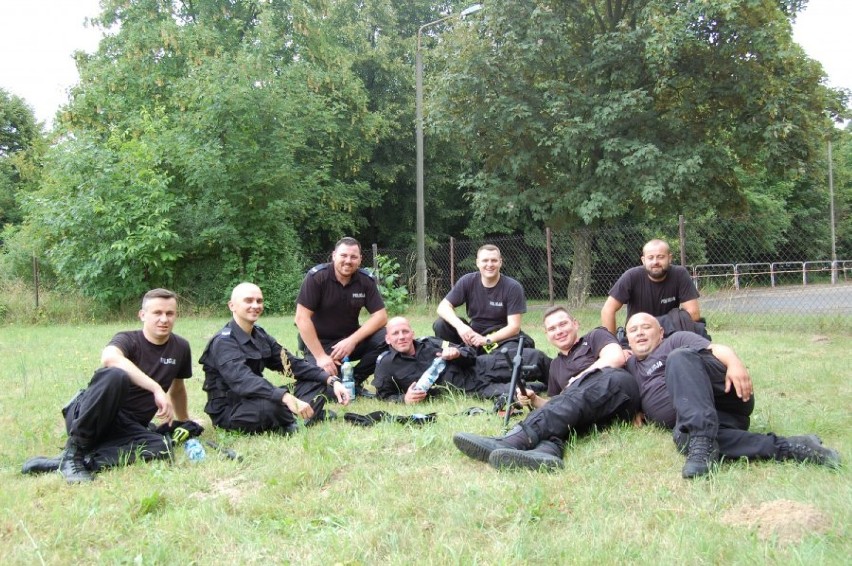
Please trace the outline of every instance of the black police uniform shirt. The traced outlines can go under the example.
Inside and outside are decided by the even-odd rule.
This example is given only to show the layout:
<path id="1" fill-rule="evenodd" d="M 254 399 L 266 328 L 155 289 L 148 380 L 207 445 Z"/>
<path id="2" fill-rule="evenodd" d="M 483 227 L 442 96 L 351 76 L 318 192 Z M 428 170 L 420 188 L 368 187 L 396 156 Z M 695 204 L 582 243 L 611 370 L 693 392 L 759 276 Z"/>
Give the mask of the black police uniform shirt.
<path id="1" fill-rule="evenodd" d="M 431 365 L 442 349 L 440 339 L 434 338 L 414 339 L 415 352 L 413 356 L 390 348 L 378 358 L 375 372 L 372 383 L 379 399 L 402 401 L 409 387 L 418 380 Z M 448 383 L 463 389 L 473 377 L 476 353 L 474 348 L 462 346 L 455 346 L 461 354 L 459 358 L 449 361 L 436 382 L 437 385 Z M 434 387 L 428 391 L 429 396 L 438 391 Z"/>
<path id="2" fill-rule="evenodd" d="M 336 278 L 332 264 L 322 264 L 311 269 L 304 279 L 296 302 L 313 312 L 312 320 L 318 336 L 321 341 L 339 340 L 348 336 L 357 331 L 359 327 L 359 316 L 361 309 L 365 308 L 370 314 L 386 308 L 374 278 L 366 270 L 360 269 L 353 274 L 348 284 L 344 286 Z"/>
<path id="3" fill-rule="evenodd" d="M 578 341 L 570 350 L 567 355 L 560 352 L 552 361 L 550 365 L 548 384 L 548 395 L 552 397 L 562 392 L 567 386 L 570 379 L 583 371 L 597 361 L 603 348 L 610 344 L 618 344 L 617 340 L 609 331 L 602 327 L 598 327 L 581 337 Z"/>
<path id="4" fill-rule="evenodd" d="M 231 403 L 228 398 L 230 392 L 241 398 L 257 397 L 280 402 L 288 389 L 281 387 L 276 387 L 263 377 L 263 370 L 268 368 L 274 371 L 283 371 L 283 364 L 281 356 L 283 347 L 260 326 L 255 325 L 251 334 L 246 333 L 232 318 L 208 343 L 199 361 L 205 371 L 205 379 L 203 389 L 207 392 L 208 400 L 205 410 L 208 414 L 218 414 Z"/>
<path id="5" fill-rule="evenodd" d="M 445 298 L 455 308 L 465 303 L 467 315 L 472 329 L 480 334 L 496 327 L 505 327 L 509 315 L 522 314 L 527 310 L 524 291 L 520 283 L 511 277 L 501 275 L 497 284 L 490 288 L 484 286 L 481 281 L 481 276 L 479 272 L 465 274 L 459 279 Z"/>
<path id="6" fill-rule="evenodd" d="M 174 379 L 189 379 L 192 375 L 192 357 L 189 342 L 176 334 L 171 334 L 165 344 L 160 345 L 154 344 L 146 339 L 142 330 L 118 332 L 110 341 L 108 345 L 117 347 L 128 360 L 134 364 L 144 373 L 155 381 L 167 392 L 171 386 Z M 147 425 L 156 414 L 157 408 L 153 394 L 149 391 L 131 383 L 122 409 L 131 415 L 134 421 Z"/>
<path id="7" fill-rule="evenodd" d="M 688 272 L 684 267 L 677 265 L 671 265 L 665 279 L 659 282 L 651 281 L 646 270 L 643 266 L 637 266 L 628 270 L 618 279 L 609 292 L 610 296 L 622 303 L 627 305 L 627 316 L 628 320 L 634 314 L 644 312 L 656 317 L 661 316 L 678 307 L 684 302 L 699 298 L 699 294 Z"/>
<path id="8" fill-rule="evenodd" d="M 639 360 L 633 355 L 627 361 L 626 368 L 636 379 L 639 385 L 643 412 L 648 420 L 670 428 L 674 427 L 676 416 L 675 409 L 666 385 L 666 359 L 675 349 L 684 347 L 699 351 L 707 349 L 711 343 L 704 338 L 694 333 L 686 331 L 678 331 L 665 338 L 649 356 L 643 360 Z"/>

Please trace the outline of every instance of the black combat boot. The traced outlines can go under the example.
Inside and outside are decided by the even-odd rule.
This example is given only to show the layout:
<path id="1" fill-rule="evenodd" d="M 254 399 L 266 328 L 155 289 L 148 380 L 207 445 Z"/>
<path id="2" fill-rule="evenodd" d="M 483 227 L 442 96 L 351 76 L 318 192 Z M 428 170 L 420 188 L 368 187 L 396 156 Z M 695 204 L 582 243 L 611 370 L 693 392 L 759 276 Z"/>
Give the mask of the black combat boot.
<path id="1" fill-rule="evenodd" d="M 565 466 L 562 458 L 563 448 L 562 441 L 542 440 L 533 450 L 498 449 L 491 452 L 488 461 L 491 466 L 497 469 L 530 469 L 536 471 L 554 471 Z"/>
<path id="2" fill-rule="evenodd" d="M 710 469 L 719 459 L 719 450 L 717 442 L 709 437 L 697 436 L 690 436 L 687 447 L 687 457 L 686 462 L 682 470 L 682 477 L 687 479 L 696 477 L 703 476 L 709 473 Z"/>
<path id="3" fill-rule="evenodd" d="M 85 453 L 83 449 L 77 441 L 73 438 L 69 437 L 62 459 L 59 465 L 59 470 L 65 478 L 68 483 L 80 483 L 93 481 L 94 477 L 86 466 L 84 461 Z"/>
<path id="4" fill-rule="evenodd" d="M 794 460 L 798 462 L 806 462 L 836 468 L 840 467 L 840 457 L 837 451 L 823 446 L 820 438 L 815 435 L 801 435 L 803 436 L 778 437 L 776 445 L 777 447 L 776 460 Z"/>
<path id="5" fill-rule="evenodd" d="M 54 457 L 37 456 L 29 459 L 23 464 L 21 473 L 26 475 L 53 472 L 58 471 L 64 453 Z"/>
<path id="6" fill-rule="evenodd" d="M 471 458 L 488 463 L 490 454 L 495 450 L 502 449 L 530 450 L 537 445 L 537 439 L 531 438 L 521 425 L 517 425 L 503 437 L 486 437 L 464 432 L 456 433 L 453 438 L 454 443 L 459 450 Z"/>

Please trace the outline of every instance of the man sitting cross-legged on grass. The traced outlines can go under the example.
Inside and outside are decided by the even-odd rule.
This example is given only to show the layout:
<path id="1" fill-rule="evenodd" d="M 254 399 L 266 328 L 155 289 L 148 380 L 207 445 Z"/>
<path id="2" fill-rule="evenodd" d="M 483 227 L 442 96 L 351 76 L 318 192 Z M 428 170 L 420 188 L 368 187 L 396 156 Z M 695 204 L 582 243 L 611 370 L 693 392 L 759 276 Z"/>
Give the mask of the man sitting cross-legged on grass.
<path id="1" fill-rule="evenodd" d="M 507 394 L 512 371 L 512 367 L 502 354 L 476 356 L 476 347 L 450 344 L 435 338 L 415 339 L 410 323 L 405 317 L 393 317 L 386 326 L 386 340 L 391 349 L 379 356 L 373 381 L 377 396 L 381 399 L 404 402 L 408 404 L 418 403 L 445 390 L 448 385 L 466 393 L 486 398 L 492 398 Z M 550 359 L 544 353 L 532 348 L 524 348 L 522 355 L 525 365 L 537 368 L 530 379 L 547 378 Z M 416 388 L 416 383 L 423 373 L 428 370 L 437 357 L 441 357 L 448 363 L 433 387 L 426 391 Z"/>
<path id="2" fill-rule="evenodd" d="M 21 471 L 26 474 L 59 470 L 69 483 L 80 483 L 94 480 L 92 473 L 107 467 L 133 462 L 137 457 L 147 460 L 169 457 L 172 445 L 169 439 L 148 428 L 153 416 L 170 424 L 175 420 L 188 421 L 186 388 L 183 381 L 192 375 L 192 360 L 189 342 L 172 332 L 177 313 L 177 296 L 167 289 L 154 289 L 145 294 L 139 314 L 143 330 L 120 332 L 115 335 L 100 355 L 102 367 L 95 372 L 86 389 L 76 396 L 63 410 L 68 437 L 65 449 L 58 458 L 35 457 L 27 461 Z"/>
<path id="3" fill-rule="evenodd" d="M 584 336 L 579 337 L 579 323 L 562 307 L 557 306 L 547 310 L 544 316 L 544 325 L 548 340 L 560 351 L 550 366 L 550 392 L 555 395 L 546 401 L 528 390 L 522 399 L 527 400 L 536 408 L 526 419 L 502 437 L 492 438 L 462 432 L 454 435 L 454 444 L 464 453 L 472 458 L 487 462 L 495 468 L 523 468 L 552 470 L 563 467 L 563 442 L 572 433 L 582 433 L 596 426 L 603 427 L 617 420 L 632 421 L 639 408 L 639 390 L 635 379 L 621 368 L 625 362 L 624 355 L 614 336 L 605 329 L 596 328 Z"/>
<path id="4" fill-rule="evenodd" d="M 199 361 L 202 365 L 205 373 L 204 389 L 207 393 L 208 400 L 205 409 L 215 427 L 249 433 L 273 432 L 289 434 L 297 430 L 294 414 L 308 420 L 314 416 L 311 406 L 291 393 L 283 386 L 276 387 L 263 377 L 264 368 L 284 372 L 286 362 L 298 380 L 312 381 L 332 389 L 340 402 L 348 404 L 348 396 L 340 380 L 314 365 L 289 353 L 272 337 L 256 324 L 264 309 L 263 295 L 259 287 L 250 283 L 241 283 L 234 288 L 228 305 L 234 317 L 209 342 Z"/>
<path id="5" fill-rule="evenodd" d="M 754 407 L 753 386 L 747 369 L 732 349 L 726 346 L 714 344 L 692 332 L 677 331 L 665 339 L 663 329 L 657 319 L 646 313 L 632 315 L 627 323 L 626 332 L 633 355 L 627 362 L 627 369 L 637 378 L 641 390 L 642 410 L 649 421 L 673 429 L 675 443 L 687 456 L 682 472 L 684 479 L 706 475 L 721 455 L 730 458 L 767 459 L 805 461 L 835 467 L 841 462 L 838 453 L 823 446 L 816 435 L 786 437 L 748 432 L 750 417 Z"/>

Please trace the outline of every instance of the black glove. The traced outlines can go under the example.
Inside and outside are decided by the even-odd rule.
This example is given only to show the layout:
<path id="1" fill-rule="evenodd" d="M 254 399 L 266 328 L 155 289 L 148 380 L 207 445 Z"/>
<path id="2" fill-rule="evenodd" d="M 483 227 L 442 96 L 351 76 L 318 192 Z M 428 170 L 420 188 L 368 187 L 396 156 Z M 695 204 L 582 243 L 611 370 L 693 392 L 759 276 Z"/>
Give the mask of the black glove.
<path id="1" fill-rule="evenodd" d="M 204 430 L 203 426 L 191 420 L 185 421 L 173 421 L 171 424 L 165 423 L 153 429 L 156 432 L 165 436 L 170 436 L 175 443 L 180 443 L 189 438 L 200 436 Z"/>
<path id="2" fill-rule="evenodd" d="M 344 420 L 358 426 L 371 426 L 383 420 L 396 422 L 402 424 L 421 425 L 436 421 L 436 413 L 422 414 L 416 414 L 408 416 L 398 416 L 392 415 L 384 411 L 376 411 L 365 415 L 361 415 L 356 413 L 348 412 L 344 415 Z"/>

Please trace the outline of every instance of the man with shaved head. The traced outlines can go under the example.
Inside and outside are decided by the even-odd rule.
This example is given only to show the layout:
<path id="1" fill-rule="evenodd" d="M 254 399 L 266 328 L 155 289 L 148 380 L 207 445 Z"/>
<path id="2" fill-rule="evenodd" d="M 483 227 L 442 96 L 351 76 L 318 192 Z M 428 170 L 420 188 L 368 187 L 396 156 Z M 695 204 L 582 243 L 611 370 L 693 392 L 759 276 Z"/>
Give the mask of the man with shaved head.
<path id="1" fill-rule="evenodd" d="M 204 389 L 207 393 L 208 399 L 205 409 L 216 427 L 250 433 L 273 432 L 288 434 L 296 430 L 295 415 L 309 420 L 313 415 L 312 406 L 298 398 L 285 387 L 272 385 L 263 375 L 264 368 L 280 372 L 292 371 L 297 380 L 315 381 L 333 386 L 336 392 L 343 393 L 343 387 L 323 370 L 289 353 L 257 323 L 264 309 L 262 290 L 252 283 L 241 283 L 234 288 L 228 306 L 234 317 L 209 342 L 199 361 L 202 365 L 205 373 Z"/>
<path id="2" fill-rule="evenodd" d="M 643 248 L 641 259 L 642 265 L 627 270 L 614 284 L 601 311 L 601 324 L 612 333 L 616 334 L 616 313 L 627 303 L 627 319 L 636 313 L 643 312 L 658 317 L 678 308 L 688 313 L 692 321 L 699 321 L 701 317 L 698 300 L 699 294 L 686 268 L 678 265 L 672 265 L 672 254 L 668 244 L 662 240 L 656 239 L 648 242 Z"/>
<path id="3" fill-rule="evenodd" d="M 837 452 L 822 446 L 821 440 L 815 435 L 781 437 L 771 433 L 761 434 L 748 432 L 751 414 L 754 408 L 753 385 L 746 367 L 730 347 L 712 343 L 694 333 L 681 331 L 664 338 L 662 326 L 656 318 L 646 313 L 637 313 L 627 321 L 626 331 L 632 354 L 625 365 L 639 383 L 642 409 L 647 420 L 673 430 L 674 442 L 687 457 L 682 472 L 684 479 L 706 475 L 721 456 L 733 458 L 792 460 L 835 467 L 841 462 Z"/>
<path id="4" fill-rule="evenodd" d="M 502 354 L 477 356 L 477 347 L 461 344 L 453 344 L 434 337 L 415 338 L 410 322 L 405 317 L 393 317 L 386 326 L 386 342 L 391 348 L 379 357 L 373 381 L 377 395 L 381 399 L 414 404 L 441 393 L 449 386 L 470 394 L 485 398 L 492 398 L 508 394 L 512 367 Z M 524 348 L 522 355 L 524 365 L 534 367 L 528 379 L 546 379 L 551 361 L 545 354 L 533 348 Z M 424 391 L 414 387 L 417 381 L 438 356 L 448 363 L 436 382 L 436 386 Z"/>

